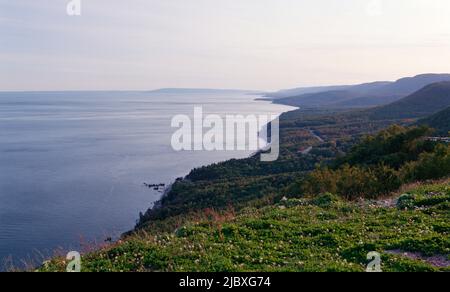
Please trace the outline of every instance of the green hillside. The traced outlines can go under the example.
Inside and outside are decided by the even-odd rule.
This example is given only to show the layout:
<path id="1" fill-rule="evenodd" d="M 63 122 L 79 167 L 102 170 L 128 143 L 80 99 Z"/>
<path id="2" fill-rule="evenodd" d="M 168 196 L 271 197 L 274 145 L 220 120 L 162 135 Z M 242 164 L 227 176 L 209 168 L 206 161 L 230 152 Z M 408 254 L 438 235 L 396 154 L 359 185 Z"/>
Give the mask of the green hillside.
<path id="1" fill-rule="evenodd" d="M 365 258 L 369 252 L 376 251 L 382 255 L 382 271 L 449 271 L 450 254 L 449 222 L 450 182 L 413 187 L 398 200 L 348 202 L 331 195 L 324 195 L 311 199 L 287 199 L 263 208 L 248 208 L 239 213 L 209 211 L 171 232 L 140 233 L 100 251 L 85 255 L 82 260 L 82 271 L 118 272 L 127 271 L 171 271 L 184 272 L 188 271 L 211 272 L 238 271 L 292 271 L 364 271 L 369 261 Z M 65 261 L 54 259 L 43 266 L 40 271 L 65 271 Z"/>
<path id="2" fill-rule="evenodd" d="M 119 242 L 85 253 L 82 260 L 84 271 L 290 271 L 365 271 L 367 253 L 376 251 L 382 254 L 383 271 L 449 271 L 450 261 L 450 180 L 450 145 L 426 140 L 431 130 L 425 127 L 402 127 L 385 120 L 371 120 L 362 112 L 295 111 L 283 115 L 281 121 L 281 158 L 275 163 L 260 163 L 258 156 L 241 160 L 233 160 L 193 170 L 185 179 L 175 183 L 169 193 L 152 209 L 141 215 L 139 225 Z M 40 271 L 62 271 L 66 268 L 64 259 L 55 258 L 41 266 Z M 314 149 L 306 155 L 299 150 L 311 145 Z"/>
<path id="3" fill-rule="evenodd" d="M 448 107 L 448 108 L 433 115 L 427 118 L 423 119 L 419 121 L 419 124 L 426 125 L 435 129 L 437 130 L 436 134 L 439 135 L 447 136 L 450 131 L 450 107 Z"/>
<path id="4" fill-rule="evenodd" d="M 450 82 L 441 82 L 429 85 L 411 95 L 391 104 L 371 110 L 371 117 L 378 119 L 390 119 L 423 117 L 434 114 L 450 106 Z"/>

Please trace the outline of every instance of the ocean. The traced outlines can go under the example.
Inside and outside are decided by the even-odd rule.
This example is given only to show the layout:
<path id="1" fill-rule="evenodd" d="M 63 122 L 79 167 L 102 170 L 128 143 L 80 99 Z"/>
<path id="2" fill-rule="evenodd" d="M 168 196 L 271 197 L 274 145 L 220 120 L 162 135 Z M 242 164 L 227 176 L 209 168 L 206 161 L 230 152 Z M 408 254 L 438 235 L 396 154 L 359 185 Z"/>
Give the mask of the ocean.
<path id="1" fill-rule="evenodd" d="M 18 92 L 0 93 L 0 270 L 12 262 L 17 265 L 23 260 L 35 264 L 58 251 L 83 250 L 95 243 L 101 243 L 108 238 L 117 238 L 120 234 L 133 228 L 140 212 L 144 212 L 160 198 L 161 193 L 145 186 L 144 183 L 169 184 L 179 177 L 185 176 L 193 168 L 233 158 L 248 157 L 253 151 L 214 151 L 178 152 L 173 150 L 170 141 L 175 129 L 171 127 L 171 118 L 180 114 L 192 116 L 195 108 L 201 106 L 206 114 L 217 114 L 223 116 L 230 114 L 279 114 L 294 108 L 255 100 L 259 96 L 237 91 L 193 90 L 166 90 L 153 92 Z"/>

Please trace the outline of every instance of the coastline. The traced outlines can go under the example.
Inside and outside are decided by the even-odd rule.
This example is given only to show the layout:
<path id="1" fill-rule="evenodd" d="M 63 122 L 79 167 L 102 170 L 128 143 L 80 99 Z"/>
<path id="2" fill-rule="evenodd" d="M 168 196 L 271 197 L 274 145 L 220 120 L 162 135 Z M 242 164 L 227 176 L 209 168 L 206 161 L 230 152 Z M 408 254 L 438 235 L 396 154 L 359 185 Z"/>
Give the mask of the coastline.
<path id="1" fill-rule="evenodd" d="M 134 229 L 124 232 L 122 237 L 125 237 L 131 235 L 136 232 L 139 228 L 142 222 L 141 221 L 144 216 L 149 213 L 155 211 L 164 207 L 163 202 L 165 198 L 169 195 L 172 190 L 172 187 L 178 182 L 184 182 L 188 180 L 187 177 L 196 169 L 222 163 L 226 163 L 228 161 L 239 161 L 253 158 L 270 149 L 271 146 L 269 142 L 264 148 L 258 150 L 251 154 L 246 157 L 240 158 L 233 158 L 213 163 L 191 168 L 191 169 L 185 176 L 174 179 L 171 183 L 167 184 L 167 187 L 161 195 L 159 199 L 155 201 L 153 206 L 148 208 L 143 214 L 142 211 L 139 215 L 139 220 Z M 258 133 L 258 138 L 262 130 L 263 131 L 266 130 L 268 139 L 270 142 L 270 131 L 267 130 L 269 126 L 274 120 L 270 120 Z M 293 108 L 293 109 L 285 111 L 279 114 L 278 118 L 279 118 L 281 122 L 283 116 L 288 113 L 296 111 L 300 109 L 299 107 L 295 107 L 289 106 Z M 275 104 L 272 99 L 256 98 L 253 100 L 256 102 L 263 101 L 267 102 L 271 102 L 271 104 Z"/>
<path id="2" fill-rule="evenodd" d="M 251 152 L 232 153 L 174 153 L 170 148 L 170 137 L 174 131 L 169 127 L 172 116 L 177 113 L 191 115 L 194 104 L 204 104 L 205 112 L 223 114 L 232 113 L 246 115 L 253 113 L 267 114 L 284 112 L 292 108 L 254 100 L 255 95 L 235 93 L 201 94 L 162 96 L 143 93 L 123 93 L 97 92 L 93 93 L 61 92 L 48 95 L 44 93 L 20 93 L 21 102 L 15 104 L 16 94 L 2 95 L 2 102 L 12 104 L 2 112 L 2 118 L 10 121 L 3 126 L 19 124 L 28 125 L 6 137 L 0 151 L 6 151 L 2 168 L 5 179 L 1 184 L 10 203 L 1 210 L 10 216 L 0 226 L 5 231 L 1 237 L 0 258 L 5 259 L 12 256 L 18 266 L 21 259 L 40 257 L 34 251 L 50 256 L 55 249 L 74 250 L 83 250 L 82 245 L 100 243 L 110 237 L 117 239 L 124 233 L 134 228 L 140 212 L 145 212 L 163 197 L 161 193 L 151 191 L 141 184 L 148 181 L 174 183 L 177 177 L 188 175 L 192 169 L 236 158 L 247 158 Z M 33 191 L 34 207 L 23 215 L 23 208 L 14 208 L 16 201 L 28 199 L 29 191 Z M 41 219 L 32 226 L 24 223 L 36 216 L 38 211 Z M 36 110 L 47 112 L 44 118 L 33 114 Z M 27 166 L 40 170 L 31 174 Z M 43 184 L 36 188 L 37 177 Z M 74 110 L 63 112 L 69 106 L 73 106 Z M 65 195 L 72 200 L 60 201 Z M 54 143 L 55 139 L 59 139 L 65 143 Z M 43 105 L 34 108 L 37 102 Z M 136 106 L 142 109 L 135 113 Z M 45 128 L 45 132 L 35 131 Z M 102 114 L 90 114 L 98 111 Z"/>
<path id="3" fill-rule="evenodd" d="M 349 129 L 348 124 L 364 124 L 363 120 L 352 115 L 338 116 L 319 115 L 314 117 L 306 117 L 301 109 L 291 115 L 281 114 L 283 134 L 279 138 L 291 138 L 290 131 L 295 130 L 297 135 L 294 145 L 282 143 L 283 150 L 295 150 L 281 156 L 277 162 L 268 164 L 261 163 L 255 154 L 249 158 L 235 159 L 193 170 L 182 180 L 175 181 L 150 212 L 155 212 L 142 221 L 142 225 L 127 233 L 116 243 L 85 256 L 88 271 L 103 271 L 103 269 L 135 271 L 203 271 L 207 270 L 266 271 L 269 267 L 263 261 L 256 265 L 252 258 L 244 258 L 256 247 L 269 242 L 271 254 L 263 255 L 266 262 L 283 261 L 287 250 L 298 250 L 299 246 L 320 246 L 319 255 L 325 255 L 342 240 L 346 251 L 356 248 L 354 241 L 347 240 L 348 228 L 352 227 L 351 234 L 358 235 L 361 225 L 360 215 L 369 216 L 369 220 L 391 222 L 402 210 L 391 204 L 381 206 L 387 211 L 380 216 L 373 204 L 383 204 L 388 196 L 398 196 L 397 192 L 387 194 L 382 186 L 377 199 L 370 193 L 358 200 L 354 200 L 338 190 L 320 194 L 319 191 L 298 187 L 298 182 L 308 182 L 309 171 L 317 167 L 318 162 L 336 162 L 339 152 L 354 146 L 357 141 L 347 139 L 350 134 L 355 138 L 373 132 L 373 128 Z M 386 251 L 392 250 L 393 241 L 388 228 L 376 232 L 381 236 L 388 236 L 379 240 L 369 236 L 363 239 L 369 243 L 379 245 Z M 333 230 L 332 237 L 307 233 L 297 242 L 288 241 L 303 230 L 316 230 L 318 221 L 328 234 L 329 227 L 345 229 L 344 233 Z M 307 267 L 294 264 L 288 268 L 293 271 L 322 271 L 316 259 L 310 259 Z M 348 264 L 339 268 L 348 271 L 356 271 L 360 260 L 345 256 Z M 448 187 L 436 181 L 428 181 L 427 189 L 432 188 L 435 195 Z M 238 246 L 233 252 L 245 261 L 243 266 L 237 264 L 241 261 L 223 254 L 224 248 L 229 250 L 231 246 Z M 377 128 L 386 131 L 393 129 L 400 131 L 412 131 L 397 125 L 392 121 L 391 128 L 386 128 L 383 122 L 377 123 Z M 297 150 L 307 144 L 314 145 L 316 149 L 304 155 Z M 410 186 L 421 196 L 427 196 L 427 190 L 418 188 L 418 182 Z M 280 239 L 290 243 L 282 248 L 282 252 L 274 258 Z M 297 260 L 302 260 L 309 255 L 310 249 L 303 249 Z M 341 139 L 339 143 L 332 143 L 330 129 Z M 342 218 L 347 218 L 351 210 L 353 223 L 341 222 Z M 136 253 L 145 255 L 146 263 L 132 255 Z M 197 243 L 201 246 L 197 252 L 187 243 Z M 432 224 L 435 218 L 424 215 L 423 219 Z M 363 248 L 364 254 L 373 249 L 371 245 Z M 409 216 L 420 216 L 420 211 L 411 214 L 404 212 Z M 408 226 L 413 233 L 419 225 Z M 192 260 L 193 251 L 201 260 Z M 433 266 L 420 266 L 425 269 L 439 269 Z M 53 264 L 41 270 L 56 269 Z M 279 266 L 277 271 L 285 271 L 286 266 Z M 442 249 L 435 249 L 439 256 L 443 255 Z M 336 129 L 334 120 L 342 121 Z M 398 266 L 389 266 L 394 271 L 398 271 Z M 442 208 L 438 216 L 446 216 Z M 329 264 L 333 268 L 336 263 L 333 259 Z M 442 236 L 438 232 L 434 235 L 440 240 Z M 311 223 L 311 211 L 316 219 Z M 210 247 L 204 257 L 205 246 Z M 401 240 L 408 240 L 407 236 L 402 236 Z M 371 126 L 373 121 L 365 120 Z M 378 135 L 385 137 L 381 131 Z"/>

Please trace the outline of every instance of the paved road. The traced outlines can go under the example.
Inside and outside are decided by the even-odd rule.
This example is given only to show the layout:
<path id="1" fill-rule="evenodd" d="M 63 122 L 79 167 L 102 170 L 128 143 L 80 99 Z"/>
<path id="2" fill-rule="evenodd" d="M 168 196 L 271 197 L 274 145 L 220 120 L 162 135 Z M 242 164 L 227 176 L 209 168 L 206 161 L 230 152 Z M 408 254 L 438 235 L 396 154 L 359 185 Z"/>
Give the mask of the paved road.
<path id="1" fill-rule="evenodd" d="M 320 141 L 321 142 L 325 142 L 318 134 L 318 133 L 312 130 L 309 130 L 310 134 Z"/>

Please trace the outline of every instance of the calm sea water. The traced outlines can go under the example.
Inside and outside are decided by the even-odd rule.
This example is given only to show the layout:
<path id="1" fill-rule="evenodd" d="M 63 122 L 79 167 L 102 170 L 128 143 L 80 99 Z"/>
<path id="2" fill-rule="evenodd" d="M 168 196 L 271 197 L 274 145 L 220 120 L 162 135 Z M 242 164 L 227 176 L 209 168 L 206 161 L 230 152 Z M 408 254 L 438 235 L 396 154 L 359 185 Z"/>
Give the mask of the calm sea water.
<path id="1" fill-rule="evenodd" d="M 39 259 L 38 254 L 48 255 L 58 248 L 80 250 L 83 242 L 96 240 L 100 242 L 108 237 L 114 238 L 123 232 L 132 229 L 140 212 L 146 210 L 160 197 L 159 193 L 143 186 L 143 182 L 156 183 L 170 183 L 177 177 L 186 175 L 191 168 L 232 158 L 247 157 L 249 152 L 175 152 L 170 145 L 171 136 L 175 129 L 170 127 L 172 116 L 179 114 L 193 115 L 194 106 L 203 106 L 205 113 L 230 114 L 278 114 L 293 108 L 253 100 L 256 96 L 232 92 L 190 92 L 173 93 L 113 92 L 18 93 L 0 93 L 0 270 L 2 262 L 11 257 L 16 261 L 23 259 Z"/>

